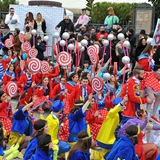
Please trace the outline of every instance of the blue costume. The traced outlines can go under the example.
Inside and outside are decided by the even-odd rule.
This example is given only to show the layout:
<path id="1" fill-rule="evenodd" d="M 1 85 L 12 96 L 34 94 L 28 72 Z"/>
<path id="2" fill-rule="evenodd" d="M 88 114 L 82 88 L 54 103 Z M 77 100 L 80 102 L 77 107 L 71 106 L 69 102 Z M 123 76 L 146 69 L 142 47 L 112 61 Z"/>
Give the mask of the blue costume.
<path id="1" fill-rule="evenodd" d="M 82 112 L 82 108 L 81 108 L 75 113 L 73 113 L 69 115 L 69 133 L 70 133 L 68 138 L 68 142 L 77 142 L 78 140 L 77 135 L 80 131 L 87 130 L 87 126 L 86 122 L 84 118 L 86 115 L 87 114 Z"/>
<path id="2" fill-rule="evenodd" d="M 70 158 L 70 160 L 90 160 L 90 153 L 89 152 L 85 153 L 84 153 L 80 150 L 76 150 L 78 151 L 73 152 Z"/>
<path id="3" fill-rule="evenodd" d="M 38 137 L 35 137 L 34 139 L 29 142 L 27 147 L 25 151 L 23 159 L 26 160 L 30 159 L 32 155 L 35 151 L 38 145 Z"/>
<path id="4" fill-rule="evenodd" d="M 136 155 L 133 142 L 126 136 L 122 136 L 114 145 L 112 149 L 108 155 L 106 159 L 107 160 L 117 160 L 119 158 L 121 160 L 125 159 L 126 160 L 138 160 L 138 157 Z"/>
<path id="5" fill-rule="evenodd" d="M 47 155 L 44 151 L 39 149 L 40 148 L 37 148 L 35 153 L 36 154 L 32 155 L 31 160 L 50 160 L 50 155 L 49 154 Z"/>

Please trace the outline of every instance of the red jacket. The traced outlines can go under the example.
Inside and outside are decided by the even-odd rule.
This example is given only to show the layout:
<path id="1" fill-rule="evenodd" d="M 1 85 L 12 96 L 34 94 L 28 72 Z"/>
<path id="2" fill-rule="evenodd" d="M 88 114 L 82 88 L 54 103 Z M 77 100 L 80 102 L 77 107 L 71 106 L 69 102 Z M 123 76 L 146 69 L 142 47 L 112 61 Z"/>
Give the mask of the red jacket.
<path id="1" fill-rule="evenodd" d="M 98 32 L 96 35 L 96 39 L 99 41 L 101 38 L 99 37 L 103 36 L 106 40 L 108 37 L 108 33 L 105 32 L 105 33 Z"/>
<path id="2" fill-rule="evenodd" d="M 43 88 L 41 90 L 41 87 L 38 87 L 34 93 L 34 95 L 38 96 L 36 97 L 40 97 L 44 96 L 44 91 L 47 89 Z"/>
<path id="3" fill-rule="evenodd" d="M 17 84 L 19 89 L 19 93 L 22 94 L 24 90 L 27 80 L 27 76 L 25 72 L 24 74 L 22 74 Z M 32 75 L 31 81 L 34 82 L 35 82 L 35 75 Z M 21 87 L 21 84 L 24 84 L 24 87 Z"/>
<path id="4" fill-rule="evenodd" d="M 10 108 L 10 115 L 8 115 L 8 113 L 7 106 L 8 108 L 10 104 L 4 101 L 1 103 L 0 104 L 0 117 L 7 118 L 12 116 L 12 109 L 10 106 L 9 110 Z"/>
<path id="5" fill-rule="evenodd" d="M 51 94 L 50 92 L 50 96 L 53 100 L 56 96 L 56 95 L 60 95 L 59 100 L 63 101 L 64 97 L 65 97 L 61 92 L 61 88 L 60 84 L 57 84 L 52 90 Z"/>
<path id="6" fill-rule="evenodd" d="M 3 61 L 1 62 L 3 66 L 3 67 L 5 71 L 8 67 L 7 64 L 12 60 L 9 58 L 5 60 L 1 60 Z"/>
<path id="7" fill-rule="evenodd" d="M 128 82 L 123 86 L 121 94 L 122 94 L 122 99 L 127 93 L 128 97 L 128 100 L 126 106 L 126 108 L 122 113 L 123 116 L 131 117 L 135 117 L 136 105 L 136 103 L 140 104 L 141 102 L 140 103 L 140 98 L 136 97 L 135 94 L 136 93 L 134 89 L 135 88 L 133 88 L 136 83 L 134 79 L 132 78 L 134 77 L 130 78 Z M 143 104 L 147 103 L 147 99 L 145 98 L 141 98 L 142 104 Z M 143 88 L 141 84 L 140 85 L 140 89 L 142 90 Z M 128 85 L 128 90 L 127 88 Z"/>
<path id="8" fill-rule="evenodd" d="M 75 104 L 73 103 L 77 100 L 80 100 L 82 97 L 82 86 L 80 86 L 76 85 L 72 93 L 71 93 L 69 97 L 70 99 L 70 103 L 73 104 Z M 87 95 L 89 95 L 92 91 L 90 86 L 87 86 Z"/>
<path id="9" fill-rule="evenodd" d="M 150 67 L 150 63 L 149 63 L 148 59 L 142 59 L 138 61 L 138 63 L 140 66 L 144 68 L 144 70 L 149 72 L 152 71 Z"/>

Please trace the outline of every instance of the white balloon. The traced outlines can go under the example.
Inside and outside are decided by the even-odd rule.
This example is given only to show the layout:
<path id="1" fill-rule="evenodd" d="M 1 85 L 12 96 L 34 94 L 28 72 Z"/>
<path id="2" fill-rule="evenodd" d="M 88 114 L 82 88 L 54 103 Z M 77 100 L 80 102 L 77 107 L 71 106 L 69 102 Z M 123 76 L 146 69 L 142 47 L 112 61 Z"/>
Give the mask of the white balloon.
<path id="1" fill-rule="evenodd" d="M 31 34 L 35 36 L 37 32 L 34 28 L 31 32 Z"/>
<path id="2" fill-rule="evenodd" d="M 104 46 L 108 46 L 109 45 L 109 41 L 107 40 L 103 40 L 103 42 L 102 42 Z"/>
<path id="3" fill-rule="evenodd" d="M 153 39 L 154 38 L 148 38 L 147 40 L 147 44 L 151 44 L 151 43 Z"/>
<path id="4" fill-rule="evenodd" d="M 113 34 L 109 34 L 108 36 L 108 40 L 110 40 L 110 41 L 114 39 L 114 35 Z"/>
<path id="5" fill-rule="evenodd" d="M 44 36 L 43 40 L 46 42 L 50 39 L 49 38 L 48 36 Z"/>
<path id="6" fill-rule="evenodd" d="M 124 47 L 129 48 L 130 46 L 130 42 L 128 41 L 124 41 Z"/>
<path id="7" fill-rule="evenodd" d="M 69 44 L 68 47 L 69 50 L 74 50 L 74 48 L 75 48 L 73 44 Z"/>
<path id="8" fill-rule="evenodd" d="M 84 38 L 81 42 L 82 47 L 83 46 L 87 46 L 88 45 L 88 41 L 85 39 Z"/>
<path id="9" fill-rule="evenodd" d="M 124 56 L 122 59 L 122 63 L 124 64 L 128 64 L 130 62 L 130 58 L 128 56 Z"/>
<path id="10" fill-rule="evenodd" d="M 62 38 L 66 39 L 65 40 L 69 39 L 70 36 L 68 32 L 64 32 L 62 35 Z"/>
<path id="11" fill-rule="evenodd" d="M 82 53 L 85 49 L 85 47 L 83 45 L 80 50 Z"/>
<path id="12" fill-rule="evenodd" d="M 59 38 L 59 32 L 55 32 L 53 35 L 54 38 Z"/>
<path id="13" fill-rule="evenodd" d="M 80 42 L 79 41 L 78 45 L 79 51 L 82 47 L 82 46 Z"/>
<path id="14" fill-rule="evenodd" d="M 65 46 L 66 44 L 65 40 L 61 40 L 60 42 L 60 46 Z"/>
<path id="15" fill-rule="evenodd" d="M 106 80 L 110 80 L 111 75 L 108 73 L 104 73 L 103 78 Z"/>
<path id="16" fill-rule="evenodd" d="M 124 34 L 123 33 L 119 33 L 117 37 L 119 40 L 123 40 L 124 38 Z"/>

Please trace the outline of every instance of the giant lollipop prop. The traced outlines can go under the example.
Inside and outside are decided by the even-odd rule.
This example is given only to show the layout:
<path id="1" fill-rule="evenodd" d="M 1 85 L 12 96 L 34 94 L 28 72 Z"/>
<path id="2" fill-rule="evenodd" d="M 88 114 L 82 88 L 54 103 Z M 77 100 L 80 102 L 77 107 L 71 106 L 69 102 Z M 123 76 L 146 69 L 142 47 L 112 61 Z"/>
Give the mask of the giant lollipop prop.
<path id="1" fill-rule="evenodd" d="M 114 35 L 113 34 L 109 34 L 108 37 L 109 43 L 110 41 L 110 57 L 111 59 L 110 64 L 112 64 L 112 40 L 114 39 Z"/>
<path id="2" fill-rule="evenodd" d="M 49 38 L 50 37 L 46 36 L 45 35 L 44 40 L 46 43 L 46 57 L 50 56 L 49 55 L 48 50 L 48 44 Z"/>
<path id="3" fill-rule="evenodd" d="M 35 41 L 35 37 L 37 32 L 34 28 L 31 32 L 31 33 L 33 36 L 33 45 L 34 47 L 36 42 Z"/>
<path id="4" fill-rule="evenodd" d="M 56 43 L 58 47 L 58 52 L 59 54 L 60 50 L 58 39 L 60 37 L 58 32 L 55 32 L 53 35 L 53 36 L 56 40 Z"/>
<path id="5" fill-rule="evenodd" d="M 109 45 L 109 41 L 107 40 L 103 40 L 103 42 L 102 42 L 104 47 L 103 52 L 102 60 L 103 60 L 102 64 L 103 66 L 104 58 L 106 49 L 107 48 L 105 47 Z"/>
<path id="6" fill-rule="evenodd" d="M 62 35 L 62 38 L 65 39 L 66 43 L 66 49 L 68 53 L 68 40 L 70 36 L 68 32 L 64 32 Z"/>
<path id="7" fill-rule="evenodd" d="M 125 79 L 125 72 L 128 65 L 130 61 L 130 58 L 128 56 L 124 56 L 122 59 L 122 63 L 126 66 L 124 66 L 123 78 L 122 85 L 124 85 Z"/>
<path id="8" fill-rule="evenodd" d="M 130 43 L 127 39 L 124 43 L 124 47 L 126 48 L 126 52 L 127 54 L 125 55 L 129 56 L 129 50 L 128 52 L 130 45 Z"/>

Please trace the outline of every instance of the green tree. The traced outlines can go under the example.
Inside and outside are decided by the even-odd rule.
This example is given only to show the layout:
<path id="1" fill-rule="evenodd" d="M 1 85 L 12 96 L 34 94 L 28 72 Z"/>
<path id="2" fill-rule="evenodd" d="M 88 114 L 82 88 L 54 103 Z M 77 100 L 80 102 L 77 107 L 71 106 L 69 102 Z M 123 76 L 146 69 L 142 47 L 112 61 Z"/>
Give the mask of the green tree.
<path id="1" fill-rule="evenodd" d="M 148 0 L 148 2 L 151 2 L 155 8 L 155 19 L 157 23 L 157 20 L 160 16 L 160 0 Z"/>
<path id="2" fill-rule="evenodd" d="M 0 10 L 4 11 L 8 11 L 9 9 L 9 5 L 12 4 L 18 4 L 20 3 L 16 0 L 0 0 Z"/>
<path id="3" fill-rule="evenodd" d="M 90 13 L 91 16 L 91 14 L 93 5 L 94 1 L 95 0 L 85 0 L 87 1 L 86 8 Z"/>

